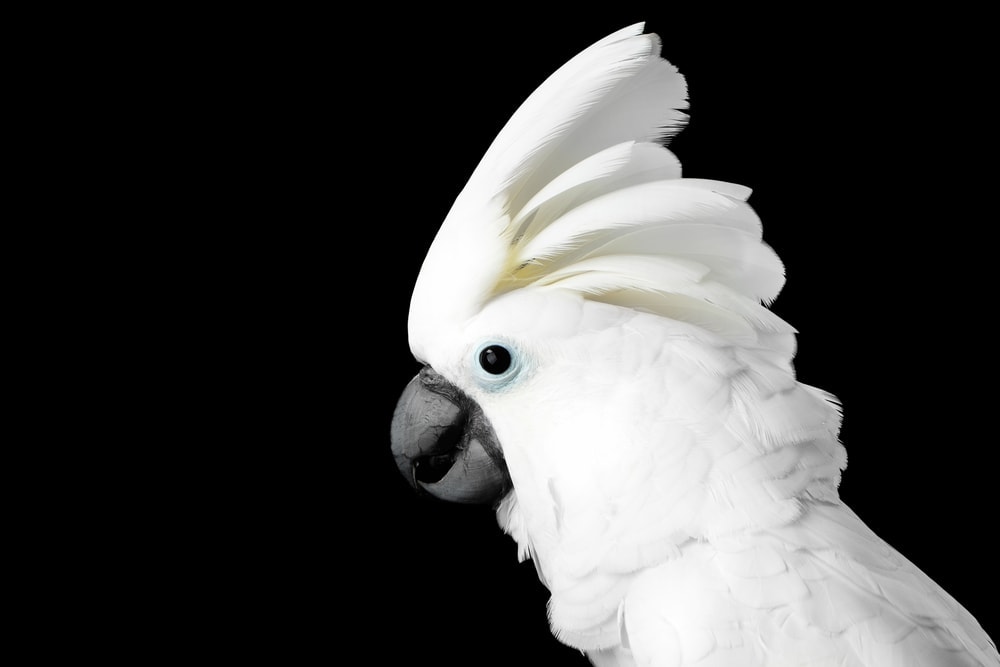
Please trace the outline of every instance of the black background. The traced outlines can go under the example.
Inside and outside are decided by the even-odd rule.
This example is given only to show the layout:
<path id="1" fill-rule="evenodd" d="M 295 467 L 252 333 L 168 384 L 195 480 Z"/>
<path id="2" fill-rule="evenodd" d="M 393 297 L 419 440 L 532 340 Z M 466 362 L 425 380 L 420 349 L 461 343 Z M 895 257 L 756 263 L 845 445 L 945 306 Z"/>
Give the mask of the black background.
<path id="1" fill-rule="evenodd" d="M 977 57 L 958 39 L 965 24 L 913 13 L 877 16 L 843 7 L 781 13 L 672 8 L 666 3 L 585 10 L 578 4 L 553 9 L 495 4 L 459 12 L 405 11 L 376 7 L 331 15 L 215 17 L 200 41 L 176 124 L 164 128 L 163 151 L 182 154 L 189 173 L 208 178 L 213 200 L 202 268 L 213 276 L 198 302 L 204 329 L 197 346 L 213 365 L 190 391 L 219 400 L 201 410 L 213 414 L 208 446 L 198 450 L 198 496 L 164 587 L 182 590 L 188 620 L 176 624 L 176 636 L 211 639 L 219 656 L 233 651 L 288 660 L 310 654 L 348 664 L 430 661 L 437 665 L 587 664 L 583 656 L 553 640 L 546 625 L 546 592 L 487 509 L 443 505 L 415 497 L 389 456 L 389 424 L 397 396 L 418 367 L 408 352 L 406 324 L 409 295 L 427 247 L 455 197 L 506 118 L 548 74 L 584 47 L 620 27 L 642 20 L 663 38 L 663 54 L 688 78 L 691 120 L 671 144 L 688 175 L 749 185 L 766 239 L 785 261 L 788 280 L 773 309 L 799 329 L 798 377 L 839 396 L 846 412 L 842 438 L 850 455 L 841 495 L 871 527 L 953 594 L 996 637 L 994 416 L 989 229 L 995 215 L 979 162 Z"/>

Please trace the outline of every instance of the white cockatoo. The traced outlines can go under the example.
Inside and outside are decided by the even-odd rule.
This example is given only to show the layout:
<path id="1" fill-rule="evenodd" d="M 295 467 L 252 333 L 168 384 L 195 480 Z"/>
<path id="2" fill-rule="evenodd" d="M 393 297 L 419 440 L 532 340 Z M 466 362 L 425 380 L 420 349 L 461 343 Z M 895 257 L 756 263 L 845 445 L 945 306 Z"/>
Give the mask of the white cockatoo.
<path id="1" fill-rule="evenodd" d="M 838 439 L 841 414 L 833 396 L 797 381 L 792 365 L 795 343 L 793 328 L 765 307 L 783 287 L 783 264 L 762 239 L 761 226 L 741 185 L 682 177 L 678 159 L 662 144 L 685 122 L 686 84 L 677 69 L 659 57 L 660 41 L 640 24 L 616 32 L 581 52 L 547 79 L 520 107 L 495 139 L 451 209 L 427 254 L 413 292 L 408 326 L 411 350 L 424 367 L 404 391 L 392 423 L 392 446 L 398 466 L 415 487 L 446 500 L 495 503 L 499 522 L 550 592 L 549 617 L 553 634 L 600 666 L 885 666 L 1000 665 L 996 647 L 976 620 L 951 596 L 865 526 L 837 495 L 846 454 Z"/>

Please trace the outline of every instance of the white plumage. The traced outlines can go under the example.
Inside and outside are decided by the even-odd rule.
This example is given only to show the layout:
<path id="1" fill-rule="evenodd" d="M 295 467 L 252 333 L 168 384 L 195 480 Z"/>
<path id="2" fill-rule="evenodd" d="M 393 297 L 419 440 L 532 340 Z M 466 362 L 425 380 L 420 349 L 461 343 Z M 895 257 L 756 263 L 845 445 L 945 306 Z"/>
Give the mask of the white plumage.
<path id="1" fill-rule="evenodd" d="M 522 558 L 532 558 L 550 592 L 551 629 L 560 640 L 587 653 L 595 665 L 715 666 L 744 665 L 1000 665 L 996 648 L 976 621 L 950 596 L 873 533 L 840 501 L 836 490 L 847 458 L 838 438 L 840 415 L 834 398 L 794 379 L 794 330 L 766 308 L 784 284 L 782 262 L 761 240 L 761 226 L 741 185 L 681 178 L 680 162 L 660 143 L 683 125 L 687 86 L 677 70 L 659 57 L 660 41 L 637 24 L 606 37 L 564 65 L 526 101 L 500 133 L 449 212 L 425 260 L 412 297 L 409 325 L 412 352 L 479 404 L 498 436 L 514 487 L 498 507 L 499 524 L 517 541 Z M 517 357 L 516 371 L 496 380 L 474 369 L 475 350 L 499 340 Z"/>

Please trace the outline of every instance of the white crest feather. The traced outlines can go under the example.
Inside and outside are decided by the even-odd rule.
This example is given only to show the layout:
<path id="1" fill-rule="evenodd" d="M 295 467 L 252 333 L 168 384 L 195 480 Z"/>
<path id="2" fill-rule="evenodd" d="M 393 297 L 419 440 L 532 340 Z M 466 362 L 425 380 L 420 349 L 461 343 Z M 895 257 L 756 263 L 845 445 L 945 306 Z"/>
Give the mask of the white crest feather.
<path id="1" fill-rule="evenodd" d="M 430 347 L 475 314 L 493 297 L 522 288 L 573 290 L 586 298 L 649 311 L 668 317 L 695 322 L 719 332 L 753 331 L 788 332 L 793 330 L 761 305 L 772 300 L 784 284 L 781 260 L 762 242 L 760 221 L 745 201 L 751 190 L 734 184 L 682 178 L 679 160 L 660 143 L 683 126 L 687 104 L 685 79 L 661 57 L 658 36 L 643 33 L 640 23 L 614 33 L 587 48 L 556 71 L 518 109 L 498 135 L 453 206 L 427 256 L 411 301 L 410 338 L 415 355 L 427 359 Z M 744 324 L 733 328 L 734 317 Z"/>

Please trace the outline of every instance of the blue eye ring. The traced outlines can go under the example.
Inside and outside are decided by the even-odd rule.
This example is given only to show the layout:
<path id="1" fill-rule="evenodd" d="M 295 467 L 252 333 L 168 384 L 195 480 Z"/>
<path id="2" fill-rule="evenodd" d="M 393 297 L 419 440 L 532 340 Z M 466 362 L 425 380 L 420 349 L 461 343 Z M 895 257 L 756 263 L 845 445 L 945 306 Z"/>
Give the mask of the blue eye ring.
<path id="1" fill-rule="evenodd" d="M 491 392 L 507 390 L 524 373 L 526 366 L 519 347 L 511 342 L 500 339 L 491 339 L 483 342 L 475 348 L 471 359 L 473 375 L 477 383 L 484 389 Z"/>

